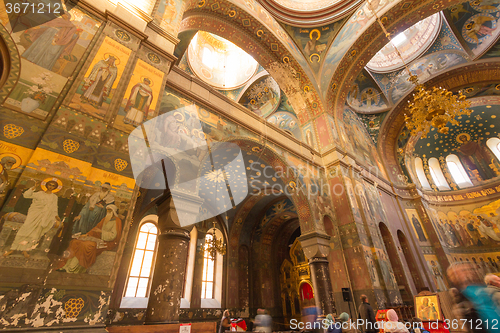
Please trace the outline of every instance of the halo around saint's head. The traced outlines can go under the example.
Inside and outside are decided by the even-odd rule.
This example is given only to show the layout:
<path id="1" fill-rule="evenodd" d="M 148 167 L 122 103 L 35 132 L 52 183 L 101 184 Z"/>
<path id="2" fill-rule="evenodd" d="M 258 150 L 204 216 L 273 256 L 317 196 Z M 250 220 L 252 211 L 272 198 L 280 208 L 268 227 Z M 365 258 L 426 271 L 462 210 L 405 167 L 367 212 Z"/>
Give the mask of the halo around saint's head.
<path id="1" fill-rule="evenodd" d="M 60 179 L 53 177 L 52 177 L 44 179 L 41 183 L 41 187 L 43 191 L 46 191 L 47 189 L 46 185 L 48 181 L 53 181 L 57 182 L 58 186 L 57 188 L 52 191 L 52 193 L 55 193 L 61 190 L 63 186 L 62 182 Z"/>
<path id="2" fill-rule="evenodd" d="M 21 165 L 21 159 L 18 155 L 11 153 L 2 153 L 4 154 L 0 154 L 0 162 L 1 160 L 1 159 L 8 156 L 14 158 L 16 161 L 12 166 L 10 170 L 13 170 L 17 168 Z M 0 164 L 0 173 L 3 169 L 3 168 Z"/>

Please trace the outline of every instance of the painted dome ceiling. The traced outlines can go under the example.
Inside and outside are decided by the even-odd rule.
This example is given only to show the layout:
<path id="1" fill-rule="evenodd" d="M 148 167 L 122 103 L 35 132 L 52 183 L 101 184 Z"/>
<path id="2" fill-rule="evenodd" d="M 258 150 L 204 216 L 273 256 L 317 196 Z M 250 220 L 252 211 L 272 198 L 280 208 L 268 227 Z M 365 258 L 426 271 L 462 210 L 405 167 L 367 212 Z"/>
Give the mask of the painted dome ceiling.
<path id="1" fill-rule="evenodd" d="M 322 9 L 331 6 L 343 0 L 285 0 L 273 0 L 278 4 L 290 9 L 300 11 L 313 11 Z"/>
<path id="2" fill-rule="evenodd" d="M 254 76 L 259 66 L 257 62 L 247 53 L 232 43 L 221 37 L 204 31 L 199 31 L 193 38 L 189 46 L 187 55 L 190 66 L 194 73 L 200 78 L 217 89 L 232 89 L 237 88 L 243 85 Z"/>
<path id="3" fill-rule="evenodd" d="M 400 68 L 404 66 L 404 62 L 409 63 L 425 52 L 435 40 L 441 28 L 441 14 L 437 13 L 419 22 L 397 35 L 376 54 L 367 64 L 367 68 L 376 72 L 389 72 Z M 403 59 L 403 60 L 397 54 L 398 49 Z"/>

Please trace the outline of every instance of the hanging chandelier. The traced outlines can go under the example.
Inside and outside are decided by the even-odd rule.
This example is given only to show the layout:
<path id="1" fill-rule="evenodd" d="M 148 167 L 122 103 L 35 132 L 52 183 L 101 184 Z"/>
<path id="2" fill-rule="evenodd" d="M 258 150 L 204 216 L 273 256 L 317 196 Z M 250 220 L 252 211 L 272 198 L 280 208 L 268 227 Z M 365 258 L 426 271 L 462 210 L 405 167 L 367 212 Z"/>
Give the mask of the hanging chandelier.
<path id="1" fill-rule="evenodd" d="M 469 109 L 471 105 L 470 101 L 466 101 L 466 97 L 461 90 L 456 95 L 442 87 L 438 87 L 427 88 L 419 82 L 418 77 L 411 72 L 403 57 L 391 39 L 391 34 L 387 32 L 383 24 L 370 3 L 367 4 L 372 12 L 398 56 L 401 60 L 409 76 L 408 81 L 415 85 L 415 91 L 413 94 L 413 99 L 408 102 L 407 112 L 405 114 L 405 125 L 410 130 L 412 135 L 416 135 L 420 134 L 422 138 L 426 138 L 432 127 L 436 128 L 439 133 L 443 134 L 447 134 L 450 128 L 445 125 L 449 124 L 458 125 L 458 121 L 455 118 L 465 114 L 470 115 L 472 111 Z"/>
<path id="2" fill-rule="evenodd" d="M 216 233 L 215 220 L 213 223 L 213 227 L 209 232 L 210 235 L 211 233 L 211 239 L 205 244 L 205 248 L 206 250 L 209 254 L 211 259 L 214 260 L 216 257 L 217 253 L 222 254 L 220 255 L 225 255 L 226 251 L 226 244 L 224 244 L 223 239 L 217 239 Z"/>

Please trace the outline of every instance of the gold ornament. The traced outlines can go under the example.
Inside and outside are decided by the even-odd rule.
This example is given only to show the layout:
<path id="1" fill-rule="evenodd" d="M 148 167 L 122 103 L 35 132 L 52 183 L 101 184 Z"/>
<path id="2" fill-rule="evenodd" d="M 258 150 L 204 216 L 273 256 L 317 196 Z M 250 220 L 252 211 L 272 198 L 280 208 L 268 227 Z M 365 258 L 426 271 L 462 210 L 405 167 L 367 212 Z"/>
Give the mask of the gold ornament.
<path id="1" fill-rule="evenodd" d="M 71 139 L 67 139 L 63 141 L 63 148 L 65 152 L 69 154 L 74 152 L 78 150 L 80 146 L 80 145 L 78 142 Z"/>
<path id="2" fill-rule="evenodd" d="M 82 298 L 71 298 L 66 302 L 64 306 L 65 314 L 66 318 L 76 318 L 84 307 L 84 302 Z"/>
<path id="3" fill-rule="evenodd" d="M 114 162 L 115 169 L 120 172 L 124 170 L 128 165 L 128 162 L 122 159 L 117 158 Z"/>
<path id="4" fill-rule="evenodd" d="M 21 127 L 14 124 L 6 124 L 3 129 L 4 136 L 9 139 L 13 139 L 17 137 L 18 137 L 24 133 L 24 129 Z"/>

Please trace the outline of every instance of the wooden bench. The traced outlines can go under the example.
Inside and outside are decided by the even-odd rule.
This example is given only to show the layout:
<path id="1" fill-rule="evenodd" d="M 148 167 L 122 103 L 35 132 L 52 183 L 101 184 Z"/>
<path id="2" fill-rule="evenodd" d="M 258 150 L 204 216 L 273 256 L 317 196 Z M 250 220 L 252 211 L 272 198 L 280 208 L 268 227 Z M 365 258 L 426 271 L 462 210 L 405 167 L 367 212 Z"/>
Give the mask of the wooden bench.
<path id="1" fill-rule="evenodd" d="M 179 333 L 180 324 L 163 324 L 161 325 L 144 325 L 122 326 L 111 326 L 105 328 L 110 333 Z M 217 323 L 215 322 L 195 322 L 191 324 L 191 333 L 216 333 Z"/>

